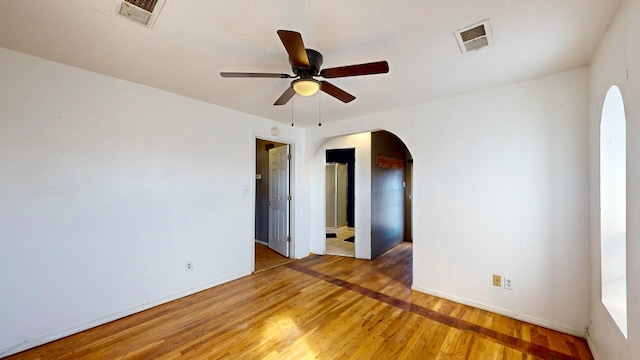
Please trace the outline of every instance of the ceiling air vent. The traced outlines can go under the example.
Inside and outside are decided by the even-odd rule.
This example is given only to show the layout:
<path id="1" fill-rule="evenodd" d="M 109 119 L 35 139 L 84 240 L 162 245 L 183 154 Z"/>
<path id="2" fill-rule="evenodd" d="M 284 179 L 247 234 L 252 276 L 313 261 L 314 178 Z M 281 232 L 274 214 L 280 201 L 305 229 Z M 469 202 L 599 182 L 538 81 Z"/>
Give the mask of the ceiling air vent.
<path id="1" fill-rule="evenodd" d="M 165 0 L 114 0 L 112 12 L 118 15 L 123 16 L 133 22 L 144 26 L 148 28 L 152 27 L 158 15 L 164 4 Z"/>
<path id="2" fill-rule="evenodd" d="M 484 21 L 456 31 L 455 34 L 459 46 L 463 54 L 469 52 L 478 50 L 493 43 L 491 28 L 488 20 L 484 20 Z"/>

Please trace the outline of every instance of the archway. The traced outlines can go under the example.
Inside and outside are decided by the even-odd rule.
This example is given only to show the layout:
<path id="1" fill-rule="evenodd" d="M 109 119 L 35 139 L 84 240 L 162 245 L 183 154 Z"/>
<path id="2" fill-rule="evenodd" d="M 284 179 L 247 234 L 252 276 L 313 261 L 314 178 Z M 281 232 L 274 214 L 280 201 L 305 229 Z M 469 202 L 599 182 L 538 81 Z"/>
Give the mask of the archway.
<path id="1" fill-rule="evenodd" d="M 407 180 L 407 176 L 412 176 L 413 172 L 407 170 L 407 164 L 413 165 L 413 159 L 404 141 L 394 134 L 386 131 L 375 131 L 353 134 L 348 134 L 329 137 L 322 139 L 314 150 L 311 161 L 312 166 L 311 173 L 311 252 L 325 254 L 326 219 L 325 176 L 326 150 L 331 149 L 355 149 L 355 234 L 355 258 L 372 259 L 399 243 L 412 237 L 406 235 L 407 223 L 412 217 L 412 208 L 405 206 L 408 198 L 412 203 L 412 189 L 406 185 L 413 182 Z"/>

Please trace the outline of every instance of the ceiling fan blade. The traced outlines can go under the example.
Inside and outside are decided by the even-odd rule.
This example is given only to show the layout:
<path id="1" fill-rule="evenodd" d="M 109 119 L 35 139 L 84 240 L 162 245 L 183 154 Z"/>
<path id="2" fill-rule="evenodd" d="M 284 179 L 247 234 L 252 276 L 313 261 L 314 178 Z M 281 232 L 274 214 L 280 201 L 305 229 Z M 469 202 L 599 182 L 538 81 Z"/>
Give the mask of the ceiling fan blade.
<path id="1" fill-rule="evenodd" d="M 322 86 L 320 90 L 332 96 L 345 103 L 348 103 L 354 100 L 356 97 L 335 86 L 330 83 L 326 81 L 321 81 Z"/>
<path id="2" fill-rule="evenodd" d="M 334 78 L 354 76 L 367 75 L 373 74 L 388 73 L 389 67 L 387 61 L 381 61 L 369 63 L 324 69 L 320 73 L 319 75 L 325 78 Z"/>
<path id="3" fill-rule="evenodd" d="M 295 94 L 294 88 L 290 86 L 276 101 L 276 102 L 273 104 L 277 106 L 281 105 L 285 105 Z"/>
<path id="4" fill-rule="evenodd" d="M 307 68 L 310 67 L 309 61 L 304 44 L 302 40 L 301 34 L 297 32 L 286 30 L 278 30 L 277 33 L 281 40 L 291 60 L 292 65 L 299 67 L 303 67 Z"/>
<path id="5" fill-rule="evenodd" d="M 292 76 L 288 74 L 266 73 L 260 73 L 240 72 L 220 72 L 220 76 L 227 78 L 292 78 Z"/>

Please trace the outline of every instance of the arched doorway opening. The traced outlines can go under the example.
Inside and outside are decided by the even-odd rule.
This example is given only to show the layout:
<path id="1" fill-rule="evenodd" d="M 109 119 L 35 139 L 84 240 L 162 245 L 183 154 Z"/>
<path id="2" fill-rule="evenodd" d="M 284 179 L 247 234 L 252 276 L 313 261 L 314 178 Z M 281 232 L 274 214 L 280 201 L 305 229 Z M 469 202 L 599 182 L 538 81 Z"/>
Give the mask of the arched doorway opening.
<path id="1" fill-rule="evenodd" d="M 406 145 L 399 137 L 387 131 L 374 131 L 331 137 L 323 140 L 315 150 L 312 160 L 312 224 L 311 249 L 313 253 L 327 254 L 327 221 L 326 178 L 327 150 L 346 149 L 353 149 L 355 154 L 354 205 L 354 228 L 355 232 L 354 257 L 364 259 L 372 259 L 403 242 L 412 240 L 412 194 L 413 158 Z"/>

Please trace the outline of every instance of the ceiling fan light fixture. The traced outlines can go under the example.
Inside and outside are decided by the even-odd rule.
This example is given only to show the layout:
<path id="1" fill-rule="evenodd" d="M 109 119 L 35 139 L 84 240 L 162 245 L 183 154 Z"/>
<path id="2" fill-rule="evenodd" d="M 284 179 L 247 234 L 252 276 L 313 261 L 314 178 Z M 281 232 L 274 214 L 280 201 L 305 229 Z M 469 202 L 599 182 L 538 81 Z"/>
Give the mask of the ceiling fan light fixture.
<path id="1" fill-rule="evenodd" d="M 321 87 L 321 83 L 313 79 L 298 79 L 293 81 L 292 86 L 295 92 L 300 95 L 305 96 L 309 96 L 313 95 L 319 91 Z"/>
<path id="2" fill-rule="evenodd" d="M 292 71 L 295 75 L 272 73 L 242 72 L 220 72 L 221 76 L 227 78 L 288 78 L 293 79 L 287 88 L 273 104 L 275 106 L 281 106 L 286 104 L 297 94 L 303 96 L 312 96 L 320 90 L 326 94 L 344 103 L 348 103 L 355 100 L 354 96 L 326 81 L 318 81 L 313 77 L 330 78 L 336 78 L 389 73 L 389 65 L 387 61 L 381 61 L 321 69 L 323 59 L 322 54 L 315 50 L 305 48 L 302 38 L 300 33 L 288 30 L 278 30 L 277 33 L 288 55 Z M 144 1 L 142 0 L 125 0 L 129 1 Z"/>

